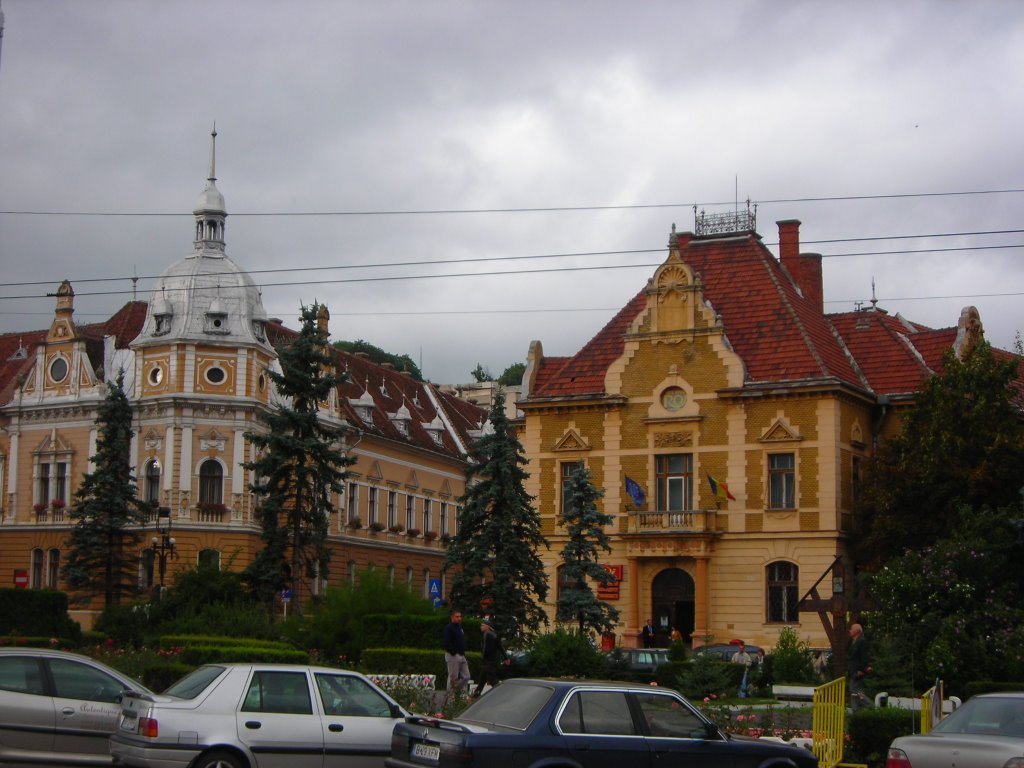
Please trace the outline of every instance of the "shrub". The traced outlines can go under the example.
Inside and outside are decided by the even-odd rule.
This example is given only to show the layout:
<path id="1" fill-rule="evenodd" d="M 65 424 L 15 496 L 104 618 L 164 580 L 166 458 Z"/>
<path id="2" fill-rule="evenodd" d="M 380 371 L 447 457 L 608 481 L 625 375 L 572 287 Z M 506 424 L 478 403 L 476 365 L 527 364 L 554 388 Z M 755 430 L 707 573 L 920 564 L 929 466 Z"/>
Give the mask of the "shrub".
<path id="1" fill-rule="evenodd" d="M 849 754 L 843 756 L 848 763 L 854 755 L 859 761 L 875 765 L 883 765 L 888 748 L 894 738 L 918 732 L 920 728 L 920 713 L 912 710 L 885 707 L 860 709 L 852 714 L 849 718 L 847 726 L 850 738 Z"/>
<path id="2" fill-rule="evenodd" d="M 447 674 L 447 667 L 442 650 L 430 650 L 415 648 L 367 648 L 363 652 L 359 668 L 366 674 L 393 675 L 435 674 L 437 687 L 442 690 L 446 688 Z M 477 679 L 482 671 L 482 654 L 470 651 L 466 654 L 471 676 Z"/>
<path id="3" fill-rule="evenodd" d="M 692 661 L 688 662 L 681 675 L 676 686 L 686 697 L 703 699 L 712 695 L 719 695 L 725 692 L 734 693 L 738 686 L 739 680 L 733 681 L 733 673 L 731 668 L 740 666 L 726 662 L 715 660 L 708 656 L 697 655 Z"/>
<path id="4" fill-rule="evenodd" d="M 531 646 L 527 666 L 530 675 L 545 677 L 600 677 L 604 675 L 606 668 L 605 658 L 594 648 L 588 635 L 576 631 L 559 628 L 552 632 L 538 636 Z"/>
<path id="5" fill-rule="evenodd" d="M 69 638 L 76 639 L 81 637 L 81 626 L 68 616 L 68 598 L 66 593 L 54 590 L 0 588 L 0 635 L 14 634 Z"/>
<path id="6" fill-rule="evenodd" d="M 808 643 L 801 640 L 794 629 L 790 627 L 786 627 L 781 630 L 777 644 L 770 654 L 772 659 L 772 673 L 774 682 L 781 684 L 815 684 L 815 679 L 813 668 L 813 653 Z"/>
<path id="7" fill-rule="evenodd" d="M 290 664 L 309 664 L 309 654 L 301 650 L 272 648 L 240 644 L 235 646 L 215 645 L 193 645 L 182 650 L 179 657 L 183 663 L 195 666 L 211 663 L 250 662 Z"/>
<path id="8" fill-rule="evenodd" d="M 110 605 L 105 607 L 96 621 L 94 629 L 106 638 L 111 638 L 117 645 L 128 646 L 138 649 L 143 646 L 153 628 L 149 613 L 149 605 L 141 603 L 125 605 Z"/>

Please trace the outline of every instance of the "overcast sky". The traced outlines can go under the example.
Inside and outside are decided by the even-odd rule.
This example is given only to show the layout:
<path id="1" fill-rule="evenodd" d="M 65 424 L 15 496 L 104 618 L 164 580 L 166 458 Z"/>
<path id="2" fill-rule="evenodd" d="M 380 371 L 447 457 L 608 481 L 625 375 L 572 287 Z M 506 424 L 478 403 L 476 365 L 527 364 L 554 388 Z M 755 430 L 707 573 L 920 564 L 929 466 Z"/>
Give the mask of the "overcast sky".
<path id="1" fill-rule="evenodd" d="M 334 338 L 361 339 L 422 362 L 423 374 L 437 383 L 466 382 L 478 361 L 497 375 L 540 338 L 548 355 L 573 355 L 641 287 L 664 257 L 669 229 L 693 230 L 695 203 L 712 213 L 755 201 L 759 233 L 777 254 L 777 219 L 800 219 L 803 250 L 823 253 L 826 311 L 847 311 L 876 294 L 880 307 L 932 327 L 954 326 L 964 305 L 978 306 L 990 342 L 1011 349 L 1024 318 L 1024 2 L 681 2 L 367 0 L 363 2 L 288 0 L 0 0 L 4 18 L 0 71 L 0 333 L 48 327 L 54 300 L 9 298 L 53 292 L 65 277 L 74 283 L 78 322 L 101 321 L 130 298 L 132 274 L 143 299 L 163 269 L 192 251 L 192 209 L 207 178 L 211 126 L 217 124 L 217 183 L 227 202 L 227 253 L 262 285 L 266 311 L 295 327 L 300 303 L 327 302 Z M 388 266 L 397 262 L 467 262 Z"/>

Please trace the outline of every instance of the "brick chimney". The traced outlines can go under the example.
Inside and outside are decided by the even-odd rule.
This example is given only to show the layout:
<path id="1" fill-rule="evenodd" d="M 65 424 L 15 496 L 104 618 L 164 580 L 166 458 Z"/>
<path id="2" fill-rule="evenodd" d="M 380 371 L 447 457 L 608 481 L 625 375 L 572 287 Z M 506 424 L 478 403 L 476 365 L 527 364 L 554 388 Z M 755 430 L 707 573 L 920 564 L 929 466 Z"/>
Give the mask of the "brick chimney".
<path id="1" fill-rule="evenodd" d="M 823 290 L 821 254 L 800 254 L 799 228 L 801 223 L 798 219 L 778 221 L 780 262 L 790 275 L 803 294 L 819 311 L 823 312 Z"/>

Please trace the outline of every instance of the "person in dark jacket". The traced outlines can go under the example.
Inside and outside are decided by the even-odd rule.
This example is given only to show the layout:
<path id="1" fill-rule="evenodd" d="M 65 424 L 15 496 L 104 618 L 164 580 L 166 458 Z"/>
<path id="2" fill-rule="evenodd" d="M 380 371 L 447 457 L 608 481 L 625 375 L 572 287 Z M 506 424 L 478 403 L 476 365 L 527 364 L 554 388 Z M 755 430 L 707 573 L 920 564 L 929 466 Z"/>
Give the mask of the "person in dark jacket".
<path id="1" fill-rule="evenodd" d="M 855 623 L 850 626 L 848 631 L 850 642 L 847 658 L 851 704 L 851 708 L 855 710 L 865 706 L 870 706 L 871 702 L 865 692 L 864 679 L 870 672 L 867 640 L 864 635 L 863 628 L 859 623 Z"/>
<path id="2" fill-rule="evenodd" d="M 450 623 L 445 627 L 443 637 L 443 644 L 448 673 L 447 690 L 449 694 L 455 691 L 461 691 L 468 690 L 470 679 L 469 667 L 466 657 L 466 645 L 464 631 L 462 625 L 462 612 L 458 610 L 453 610 L 450 615 Z"/>
<path id="3" fill-rule="evenodd" d="M 481 678 L 472 694 L 472 698 L 479 697 L 485 685 L 489 684 L 493 687 L 499 684 L 499 674 L 501 665 L 509 665 L 510 661 L 503 647 L 500 639 L 494 629 L 490 618 L 486 618 L 481 621 L 481 630 L 483 634 L 483 648 L 482 652 L 483 662 Z"/>

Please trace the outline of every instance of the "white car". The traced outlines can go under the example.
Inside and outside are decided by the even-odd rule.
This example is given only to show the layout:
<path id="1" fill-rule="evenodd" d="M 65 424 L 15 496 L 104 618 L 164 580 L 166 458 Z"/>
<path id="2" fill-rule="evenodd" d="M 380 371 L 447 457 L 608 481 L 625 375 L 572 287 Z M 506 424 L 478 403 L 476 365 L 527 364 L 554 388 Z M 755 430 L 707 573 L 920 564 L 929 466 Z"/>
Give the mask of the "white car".
<path id="1" fill-rule="evenodd" d="M 109 739 L 115 764 L 143 768 L 316 768 L 383 768 L 384 759 L 390 754 L 392 729 L 409 714 L 367 678 L 355 672 L 316 666 L 269 664 L 212 664 L 200 667 L 160 694 L 127 693 L 123 698 L 119 730 Z"/>
<path id="2" fill-rule="evenodd" d="M 120 698 L 125 688 L 149 692 L 141 683 L 88 657 L 57 650 L 22 647 L 0 647 L 0 764 L 18 763 L 51 766 L 111 766 L 108 739 L 116 729 L 121 711 Z"/>
<path id="3" fill-rule="evenodd" d="M 999 693 L 974 696 L 934 726 L 928 734 L 899 737 L 892 742 L 887 755 L 886 768 L 949 768 L 954 765 L 969 768 L 1024 768 L 1024 693 Z"/>

